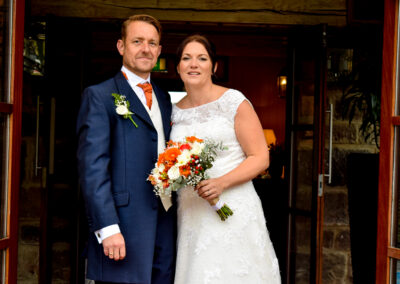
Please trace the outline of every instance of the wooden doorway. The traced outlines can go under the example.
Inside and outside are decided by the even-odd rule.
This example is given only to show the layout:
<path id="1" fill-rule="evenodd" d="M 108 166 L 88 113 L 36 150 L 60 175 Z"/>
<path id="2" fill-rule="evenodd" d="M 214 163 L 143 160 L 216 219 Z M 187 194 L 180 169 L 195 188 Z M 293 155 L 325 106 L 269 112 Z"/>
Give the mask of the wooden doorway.
<path id="1" fill-rule="evenodd" d="M 27 126 L 23 139 L 25 152 L 29 152 L 29 141 L 39 140 L 38 175 L 30 180 L 24 179 L 20 207 L 25 208 L 24 204 L 37 204 L 30 212 L 21 210 L 21 232 L 40 231 L 39 242 L 32 238 L 19 244 L 27 251 L 40 243 L 40 269 L 36 268 L 39 274 L 40 284 L 62 279 L 74 283 L 81 283 L 84 279 L 84 251 L 87 228 L 76 177 L 75 146 L 75 120 L 83 88 L 100 82 L 114 75 L 121 68 L 121 59 L 115 47 L 119 34 L 120 20 L 97 20 L 50 17 L 46 18 L 29 19 L 33 22 L 45 22 L 46 38 L 46 63 L 44 76 L 33 76 L 25 73 L 24 96 L 25 112 L 23 124 Z M 163 24 L 163 56 L 167 62 L 168 72 L 154 72 L 152 76 L 166 91 L 182 90 L 182 84 L 176 72 L 173 59 L 176 48 L 183 38 L 192 33 L 199 32 L 208 36 L 215 42 L 220 59 L 220 84 L 239 89 L 251 100 L 266 129 L 274 129 L 278 143 L 284 144 L 285 138 L 285 116 L 286 98 L 279 97 L 276 84 L 277 76 L 287 66 L 287 29 L 253 25 L 233 26 L 229 25 L 167 22 Z M 277 215 L 264 205 L 272 238 L 280 252 L 281 267 L 284 267 L 286 251 L 286 229 L 280 221 L 276 221 Z M 269 205 L 283 204 L 280 210 L 284 211 L 285 201 L 278 202 L 275 196 L 284 196 L 285 189 L 273 188 L 263 181 L 259 185 L 259 190 Z M 247 82 L 253 79 L 260 83 L 249 87 Z M 38 131 L 34 121 L 40 120 Z M 35 139 L 35 134 L 39 132 L 39 138 Z M 37 215 L 32 218 L 32 211 Z M 40 190 L 41 194 L 34 194 Z"/>
<path id="2" fill-rule="evenodd" d="M 22 58 L 24 23 L 24 1 L 0 1 L 0 66 L 1 70 L 0 87 L 0 122 L 1 144 L 1 158 L 0 169 L 1 169 L 0 200 L 0 282 L 5 283 L 16 283 L 17 273 L 18 212 L 19 173 L 21 126 L 22 87 Z"/>
<path id="3" fill-rule="evenodd" d="M 378 214 L 377 260 L 376 267 L 376 283 L 400 283 L 400 278 L 399 219 L 400 198 L 399 191 L 399 169 L 400 161 L 399 157 L 400 119 L 400 112 L 399 104 L 400 100 L 399 91 L 399 39 L 398 35 L 399 31 L 399 1 L 395 0 L 386 0 L 385 3 L 383 56 L 382 71 L 381 132 L 381 141 L 379 185 Z"/>
<path id="4" fill-rule="evenodd" d="M 288 165 L 287 170 L 289 189 L 288 203 L 289 207 L 288 216 L 288 233 L 286 273 L 288 277 L 285 283 L 322 283 L 322 245 L 323 207 L 324 203 L 323 194 L 323 189 L 325 177 L 324 156 L 325 142 L 325 105 L 326 63 L 326 26 L 315 26 L 297 30 L 291 39 L 291 66 L 289 76 L 289 88 L 287 114 L 287 140 L 286 144 Z"/>

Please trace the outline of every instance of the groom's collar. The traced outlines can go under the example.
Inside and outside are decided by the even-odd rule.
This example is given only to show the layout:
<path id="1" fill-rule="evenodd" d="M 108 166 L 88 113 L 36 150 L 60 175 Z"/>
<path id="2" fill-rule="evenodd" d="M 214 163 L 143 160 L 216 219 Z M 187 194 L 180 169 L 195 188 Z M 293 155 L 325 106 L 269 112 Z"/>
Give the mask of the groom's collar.
<path id="1" fill-rule="evenodd" d="M 132 86 L 136 86 L 137 84 L 146 82 L 150 83 L 150 73 L 147 79 L 144 79 L 140 77 L 134 73 L 132 72 L 124 66 L 122 66 L 121 70 L 125 76 L 126 76 L 128 81 Z"/>

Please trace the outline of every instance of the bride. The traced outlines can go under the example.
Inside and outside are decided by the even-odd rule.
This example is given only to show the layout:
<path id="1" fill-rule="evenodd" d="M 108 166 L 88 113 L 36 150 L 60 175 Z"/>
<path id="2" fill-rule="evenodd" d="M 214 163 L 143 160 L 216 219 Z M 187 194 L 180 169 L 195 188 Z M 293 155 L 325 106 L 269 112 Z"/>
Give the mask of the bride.
<path id="1" fill-rule="evenodd" d="M 173 107 L 171 141 L 181 141 L 187 136 L 195 136 L 199 138 L 208 138 L 227 146 L 228 150 L 219 152 L 212 168 L 208 171 L 210 179 L 201 182 L 196 188 L 186 187 L 178 191 L 178 245 L 175 284 L 236 283 L 266 283 L 273 284 L 281 282 L 278 261 L 268 234 L 260 200 L 256 193 L 251 180 L 269 165 L 269 156 L 261 125 L 257 116 L 250 103 L 241 92 L 216 85 L 212 82 L 212 77 L 217 68 L 215 50 L 206 37 L 195 35 L 187 38 L 182 42 L 177 51 L 178 59 L 177 70 L 185 86 L 188 95 Z M 207 202 L 219 197 L 233 210 L 234 214 L 223 222 Z"/>

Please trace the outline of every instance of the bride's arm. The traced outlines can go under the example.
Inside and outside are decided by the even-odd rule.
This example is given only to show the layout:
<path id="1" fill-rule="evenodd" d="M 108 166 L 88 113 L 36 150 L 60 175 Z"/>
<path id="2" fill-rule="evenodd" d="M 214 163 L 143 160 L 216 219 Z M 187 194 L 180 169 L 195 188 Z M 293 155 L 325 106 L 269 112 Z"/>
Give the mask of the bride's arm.
<path id="1" fill-rule="evenodd" d="M 224 175 L 218 178 L 206 180 L 201 182 L 196 189 L 197 189 L 200 196 L 208 200 L 211 200 L 217 197 L 226 189 L 239 184 L 243 183 L 252 179 L 269 166 L 269 154 L 261 124 L 256 113 L 250 104 L 246 100 L 239 105 L 235 118 L 235 130 L 237 138 L 247 158 L 236 168 Z"/>

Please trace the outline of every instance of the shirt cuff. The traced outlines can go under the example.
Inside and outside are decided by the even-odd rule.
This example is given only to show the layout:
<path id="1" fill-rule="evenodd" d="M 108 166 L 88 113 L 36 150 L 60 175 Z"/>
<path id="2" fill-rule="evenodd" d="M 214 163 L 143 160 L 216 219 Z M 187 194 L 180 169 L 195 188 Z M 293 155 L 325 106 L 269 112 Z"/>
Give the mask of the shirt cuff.
<path id="1" fill-rule="evenodd" d="M 94 232 L 99 244 L 101 244 L 103 240 L 115 234 L 120 233 L 120 229 L 117 223 L 112 225 L 108 226 Z"/>

